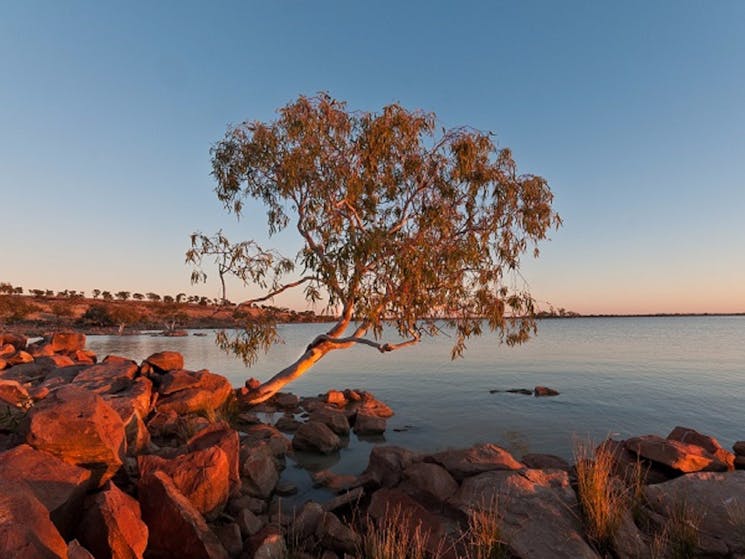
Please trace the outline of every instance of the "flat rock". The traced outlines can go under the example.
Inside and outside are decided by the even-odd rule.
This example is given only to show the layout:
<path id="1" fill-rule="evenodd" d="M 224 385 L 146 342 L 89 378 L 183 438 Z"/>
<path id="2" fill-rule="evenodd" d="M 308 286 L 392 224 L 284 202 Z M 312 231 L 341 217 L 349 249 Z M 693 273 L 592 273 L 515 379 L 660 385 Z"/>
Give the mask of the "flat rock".
<path id="1" fill-rule="evenodd" d="M 292 441 L 292 445 L 294 449 L 302 451 L 317 452 L 324 454 L 330 454 L 340 449 L 342 445 L 339 438 L 328 426 L 323 423 L 315 421 L 311 421 L 300 426 L 296 432 Z"/>
<path id="2" fill-rule="evenodd" d="M 34 449 L 28 445 L 22 444 L 0 454 L 0 480 L 19 483 L 24 482 L 35 496 L 49 512 L 50 518 L 60 532 L 65 535 L 71 535 L 74 527 L 81 512 L 84 498 L 90 484 L 91 472 L 85 469 L 65 462 L 50 453 Z"/>
<path id="3" fill-rule="evenodd" d="M 0 557 L 18 559 L 68 559 L 67 545 L 50 519 L 48 511 L 25 484 L 0 479 Z"/>
<path id="4" fill-rule="evenodd" d="M 494 470 L 518 470 L 524 467 L 521 463 L 516 460 L 510 453 L 498 446 L 490 443 L 476 445 L 466 449 L 448 450 L 425 457 L 424 461 L 437 463 L 446 469 L 457 481 L 461 481 L 467 477 Z"/>
<path id="5" fill-rule="evenodd" d="M 165 374 L 159 390 L 160 396 L 157 405 L 158 410 L 163 411 L 172 410 L 180 414 L 195 412 L 213 411 L 223 406 L 228 399 L 233 393 L 232 385 L 223 377 L 205 370 L 201 370 L 196 372 L 180 370 Z"/>
<path id="6" fill-rule="evenodd" d="M 556 469 L 565 471 L 569 471 L 570 467 L 569 463 L 559 456 L 548 454 L 542 454 L 530 453 L 522 456 L 521 462 L 528 468 L 535 469 Z"/>
<path id="7" fill-rule="evenodd" d="M 576 497 L 570 486 L 567 473 L 562 471 L 525 470 L 521 471 L 496 470 L 482 473 L 464 480 L 462 486 L 451 501 L 452 505 L 466 513 L 472 510 L 484 510 L 497 515 L 504 540 L 509 550 L 514 556 L 535 559 L 599 559 L 583 538 Z"/>
<path id="8" fill-rule="evenodd" d="M 90 496 L 86 501 L 85 511 L 81 519 L 77 532 L 78 540 L 98 559 L 114 559 L 123 558 L 142 559 L 148 542 L 148 528 L 142 520 L 140 505 L 136 500 L 123 492 L 109 481 L 102 491 Z"/>
<path id="9" fill-rule="evenodd" d="M 57 389 L 33 407 L 29 414 L 30 419 L 26 441 L 34 448 L 48 452 L 69 463 L 91 470 L 95 484 L 102 485 L 114 475 L 121 465 L 125 450 L 125 434 L 124 425 L 118 414 L 101 397 L 78 386 L 66 385 Z"/>
<path id="10" fill-rule="evenodd" d="M 337 474 L 327 469 L 316 472 L 311 472 L 311 476 L 314 486 L 319 487 L 324 487 L 332 491 L 337 492 L 348 489 L 354 486 L 358 480 L 357 476 L 351 475 Z"/>
<path id="11" fill-rule="evenodd" d="M 552 388 L 543 386 L 535 386 L 533 393 L 535 397 L 556 396 L 560 394 L 558 391 Z"/>
<path id="12" fill-rule="evenodd" d="M 684 473 L 700 471 L 726 471 L 729 466 L 710 453 L 696 445 L 665 439 L 655 435 L 646 435 L 629 439 L 623 443 L 626 448 L 644 458 L 664 465 Z"/>
<path id="13" fill-rule="evenodd" d="M 209 528 L 201 515 L 186 497 L 180 493 L 169 476 L 161 471 L 157 471 L 140 479 L 138 486 L 142 517 L 149 529 L 148 556 L 158 559 L 165 559 L 177 557 L 181 559 L 228 559 L 228 554 L 221 542 Z"/>
<path id="14" fill-rule="evenodd" d="M 727 473 L 700 472 L 688 474 L 667 482 L 645 487 L 644 494 L 650 509 L 668 520 L 672 516 L 680 517 L 682 509 L 689 505 L 695 518 L 687 521 L 695 521 L 700 536 L 693 556 L 719 556 L 736 557 L 745 554 L 745 478 L 745 470 Z"/>
<path id="15" fill-rule="evenodd" d="M 100 394 L 114 394 L 125 390 L 130 387 L 138 370 L 137 364 L 133 361 L 124 359 L 110 359 L 108 356 L 102 363 L 95 365 L 88 366 L 79 372 L 72 382 L 74 384 L 85 388 L 90 391 Z"/>

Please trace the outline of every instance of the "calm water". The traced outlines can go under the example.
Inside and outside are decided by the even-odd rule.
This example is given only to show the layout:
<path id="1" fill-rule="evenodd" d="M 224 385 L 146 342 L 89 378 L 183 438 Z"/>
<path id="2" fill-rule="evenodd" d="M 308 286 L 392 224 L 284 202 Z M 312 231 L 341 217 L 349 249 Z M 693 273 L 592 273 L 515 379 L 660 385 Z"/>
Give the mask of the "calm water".
<path id="1" fill-rule="evenodd" d="M 517 349 L 499 345 L 487 336 L 472 340 L 463 359 L 449 360 L 450 339 L 442 337 L 423 341 L 419 346 L 382 355 L 367 346 L 330 353 L 304 377 L 287 388 L 298 395 L 314 395 L 332 388 L 352 387 L 370 390 L 397 412 L 389 422 L 384 441 L 426 451 L 467 446 L 477 442 L 495 442 L 519 456 L 528 452 L 554 453 L 570 459 L 574 437 L 601 439 L 610 434 L 618 438 L 651 433 L 665 435 L 676 425 L 685 425 L 717 437 L 724 446 L 745 438 L 745 317 L 549 319 L 540 322 L 538 336 Z M 207 368 L 228 377 L 237 387 L 250 375 L 263 380 L 296 358 L 324 325 L 286 325 L 282 329 L 286 344 L 277 346 L 248 371 L 240 362 L 218 351 L 212 337 L 89 336 L 87 345 L 101 357 L 114 353 L 139 360 L 167 348 L 184 354 L 187 369 Z M 333 466 L 336 472 L 358 473 L 366 463 L 370 445 L 381 441 L 360 441 L 352 434 L 349 447 L 320 465 Z M 531 388 L 544 384 L 562 392 L 559 397 L 545 398 L 502 393 L 490 394 L 489 389 Z M 393 432 L 393 428 L 409 427 L 405 432 Z"/>

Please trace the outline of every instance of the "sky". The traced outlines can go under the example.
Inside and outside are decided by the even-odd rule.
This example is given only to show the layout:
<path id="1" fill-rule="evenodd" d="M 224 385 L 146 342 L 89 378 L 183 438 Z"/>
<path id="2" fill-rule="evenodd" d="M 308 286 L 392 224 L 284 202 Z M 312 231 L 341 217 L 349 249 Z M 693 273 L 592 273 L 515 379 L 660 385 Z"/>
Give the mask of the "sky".
<path id="1" fill-rule="evenodd" d="M 745 312 L 745 2 L 660 1 L 328 2 L 112 2 L 0 1 L 0 281 L 31 288 L 200 294 L 215 297 L 219 295 L 217 277 L 208 266 L 209 284 L 192 286 L 184 257 L 192 230 L 212 233 L 222 228 L 231 240 L 255 239 L 293 254 L 300 244 L 289 232 L 268 240 L 262 209 L 255 206 L 239 221 L 225 212 L 214 193 L 209 151 L 232 123 L 275 118 L 277 109 L 302 95 L 325 91 L 355 110 L 377 111 L 391 102 L 435 112 L 444 127 L 467 125 L 494 132 L 499 146 L 511 148 L 520 171 L 546 177 L 565 225 L 541 246 L 541 258 L 525 257 L 521 271 L 538 302 L 585 313 Z M 227 296 L 236 302 L 256 292 L 231 283 Z M 308 307 L 299 297 L 278 301 L 301 310 Z"/>

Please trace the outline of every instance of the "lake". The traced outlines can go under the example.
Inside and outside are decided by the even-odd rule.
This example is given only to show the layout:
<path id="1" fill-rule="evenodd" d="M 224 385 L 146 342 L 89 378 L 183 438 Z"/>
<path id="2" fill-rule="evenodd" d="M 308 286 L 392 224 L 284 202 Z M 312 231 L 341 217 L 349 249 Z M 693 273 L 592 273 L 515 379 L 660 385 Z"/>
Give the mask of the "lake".
<path id="1" fill-rule="evenodd" d="M 468 446 L 478 442 L 492 442 L 506 448 L 519 457 L 528 452 L 552 453 L 571 459 L 573 440 L 590 438 L 598 442 L 609 435 L 619 438 L 652 433 L 665 436 L 678 424 L 717 437 L 726 448 L 745 437 L 745 317 L 585 318 L 539 321 L 539 335 L 520 347 L 501 346 L 489 335 L 470 340 L 464 358 L 450 361 L 451 338 L 424 339 L 419 345 L 383 355 L 366 346 L 333 352 L 286 389 L 302 396 L 348 387 L 370 390 L 397 413 L 389 420 L 384 442 L 425 451 Z M 182 352 L 187 369 L 207 368 L 228 378 L 239 387 L 249 375 L 264 380 L 299 356 L 314 336 L 329 327 L 321 324 L 294 324 L 280 327 L 286 344 L 276 346 L 249 370 L 238 360 L 221 352 L 214 344 L 214 336 L 173 338 L 147 336 L 88 336 L 88 346 L 101 357 L 114 353 L 140 361 L 150 354 L 167 349 Z M 384 441 L 360 441 L 352 434 L 347 449 L 310 467 L 333 466 L 338 473 L 359 473 L 366 464 L 370 446 Z M 532 387 L 542 384 L 559 390 L 559 397 L 537 397 L 489 391 Z M 290 469 L 287 476 L 298 481 L 303 475 Z"/>

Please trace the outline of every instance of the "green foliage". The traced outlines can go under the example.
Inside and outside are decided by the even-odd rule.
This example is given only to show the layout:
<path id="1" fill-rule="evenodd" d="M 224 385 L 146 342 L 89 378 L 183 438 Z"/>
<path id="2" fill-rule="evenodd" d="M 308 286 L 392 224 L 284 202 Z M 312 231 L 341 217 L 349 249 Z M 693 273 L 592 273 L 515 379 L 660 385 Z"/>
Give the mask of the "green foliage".
<path id="1" fill-rule="evenodd" d="M 342 308 L 379 337 L 384 324 L 393 324 L 401 336 L 415 340 L 423 333 L 439 333 L 435 319 L 442 318 L 456 331 L 453 358 L 464 351 L 466 339 L 488 328 L 509 345 L 524 342 L 535 329 L 533 299 L 527 289 L 516 287 L 521 256 L 531 246 L 538 253 L 536 244 L 561 220 L 551 207 L 552 195 L 545 179 L 531 174 L 519 174 L 509 149 L 496 149 L 490 134 L 464 127 L 441 131 L 433 114 L 408 110 L 396 104 L 385 106 L 380 114 L 347 111 L 345 104 L 322 94 L 313 98 L 302 97 L 281 109 L 276 122 L 246 122 L 229 130 L 212 151 L 213 175 L 217 181 L 216 194 L 227 210 L 241 216 L 247 200 L 257 200 L 265 206 L 269 234 L 277 233 L 293 223 L 304 243 L 293 263 L 285 258 L 267 288 L 274 293 L 303 283 L 305 298 L 313 302 L 325 294 L 330 308 Z M 245 267 L 241 278 L 261 284 L 271 266 L 245 258 L 239 260 Z M 251 242 L 252 255 L 267 252 Z M 245 348 L 252 350 L 264 344 L 249 341 Z M 285 276 L 292 273 L 301 280 L 290 282 Z M 197 235 L 197 252 L 205 237 Z"/>

